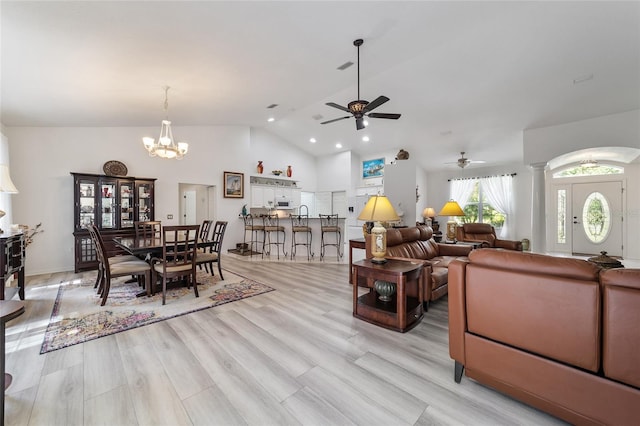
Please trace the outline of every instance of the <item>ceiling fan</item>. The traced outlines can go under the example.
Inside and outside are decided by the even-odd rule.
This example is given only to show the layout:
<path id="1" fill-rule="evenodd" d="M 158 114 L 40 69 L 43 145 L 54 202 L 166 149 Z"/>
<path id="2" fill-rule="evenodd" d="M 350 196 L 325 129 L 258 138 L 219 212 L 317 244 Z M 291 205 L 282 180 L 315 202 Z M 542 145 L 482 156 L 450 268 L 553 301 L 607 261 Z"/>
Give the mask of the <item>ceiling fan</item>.
<path id="1" fill-rule="evenodd" d="M 371 111 L 390 100 L 387 96 L 380 96 L 371 102 L 360 99 L 360 79 L 359 48 L 363 43 L 363 39 L 357 39 L 352 43 L 357 47 L 358 55 L 358 65 L 357 96 L 358 100 L 351 101 L 346 107 L 332 102 L 326 103 L 326 105 L 333 107 L 352 114 L 352 115 L 329 120 L 321 123 L 322 124 L 326 124 L 350 118 L 355 116 L 356 122 L 356 129 L 360 130 L 365 128 L 364 119 L 366 117 L 372 118 L 395 119 L 400 118 L 401 114 L 389 113 L 376 113 Z"/>
<path id="2" fill-rule="evenodd" d="M 455 164 L 459 167 L 464 169 L 464 168 L 470 164 L 479 164 L 486 163 L 485 161 L 479 160 L 472 160 L 468 158 L 464 157 L 465 153 L 466 152 L 460 152 L 461 156 L 456 162 L 452 162 L 446 163 L 444 164 Z"/>

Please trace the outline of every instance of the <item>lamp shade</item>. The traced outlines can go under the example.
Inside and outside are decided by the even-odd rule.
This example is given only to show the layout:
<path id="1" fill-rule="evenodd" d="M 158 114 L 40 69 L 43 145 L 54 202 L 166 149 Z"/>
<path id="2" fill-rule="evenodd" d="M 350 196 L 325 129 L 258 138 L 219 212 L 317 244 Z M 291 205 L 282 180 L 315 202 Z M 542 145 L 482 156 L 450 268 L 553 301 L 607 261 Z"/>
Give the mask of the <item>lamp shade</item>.
<path id="1" fill-rule="evenodd" d="M 450 200 L 443 206 L 438 215 L 441 216 L 465 216 L 465 213 L 457 202 L 453 200 Z"/>
<path id="2" fill-rule="evenodd" d="M 377 195 L 371 197 L 358 217 L 357 219 L 371 222 L 380 221 L 380 222 L 391 221 L 398 221 L 400 219 L 390 201 L 386 196 Z"/>
<path id="3" fill-rule="evenodd" d="M 13 183 L 11 179 L 8 166 L 4 164 L 0 164 L 0 192 L 11 193 L 17 193 L 19 192 Z"/>
<path id="4" fill-rule="evenodd" d="M 425 218 L 434 218 L 436 215 L 435 209 L 431 207 L 427 207 L 423 210 L 422 215 Z"/>

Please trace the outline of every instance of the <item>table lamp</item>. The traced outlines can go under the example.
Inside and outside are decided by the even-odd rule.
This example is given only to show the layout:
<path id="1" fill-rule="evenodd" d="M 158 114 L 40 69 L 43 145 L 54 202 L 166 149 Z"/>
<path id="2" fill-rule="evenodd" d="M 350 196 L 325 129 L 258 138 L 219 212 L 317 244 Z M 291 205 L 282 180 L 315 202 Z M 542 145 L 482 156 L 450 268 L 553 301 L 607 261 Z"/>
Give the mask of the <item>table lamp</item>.
<path id="1" fill-rule="evenodd" d="M 374 222 L 374 225 L 371 231 L 372 244 L 371 251 L 373 258 L 371 262 L 381 264 L 386 262 L 385 256 L 386 252 L 386 229 L 382 226 L 381 222 L 390 221 L 398 221 L 400 219 L 390 201 L 386 196 L 378 195 L 371 197 L 358 217 L 359 220 Z"/>
<path id="2" fill-rule="evenodd" d="M 432 225 L 433 219 L 436 215 L 435 209 L 431 207 L 427 207 L 423 210 L 422 215 L 426 224 L 431 227 Z"/>
<path id="3" fill-rule="evenodd" d="M 447 223 L 447 233 L 446 238 L 450 241 L 456 241 L 456 233 L 457 223 L 450 217 L 459 216 L 465 216 L 465 213 L 457 202 L 453 200 L 449 200 L 442 208 L 438 215 L 441 216 L 448 216 L 451 218 Z"/>
<path id="4" fill-rule="evenodd" d="M 0 191 L 5 193 L 14 194 L 19 192 L 13 183 L 11 179 L 9 170 L 8 166 L 4 164 L 0 164 Z M 0 218 L 4 217 L 6 213 L 0 209 Z M 4 232 L 1 228 L 0 233 Z"/>

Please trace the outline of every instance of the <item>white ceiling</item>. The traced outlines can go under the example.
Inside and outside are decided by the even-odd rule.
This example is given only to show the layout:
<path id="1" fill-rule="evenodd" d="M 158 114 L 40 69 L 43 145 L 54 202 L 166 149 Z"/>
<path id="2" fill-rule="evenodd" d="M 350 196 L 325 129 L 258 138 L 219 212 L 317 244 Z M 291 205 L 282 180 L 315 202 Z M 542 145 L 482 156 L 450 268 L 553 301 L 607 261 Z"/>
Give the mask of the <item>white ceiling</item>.
<path id="1" fill-rule="evenodd" d="M 364 156 L 404 148 L 428 170 L 439 169 L 465 151 L 470 159 L 488 161 L 484 166 L 522 161 L 522 131 L 640 108 L 640 2 L 401 2 L 395 1 L 315 2 L 223 1 L 130 2 L 9 2 L 0 2 L 1 28 L 0 121 L 7 126 L 158 126 L 163 116 L 164 85 L 169 85 L 169 117 L 175 125 L 241 125 L 263 127 L 314 155 L 336 153 L 335 142 Z M 343 105 L 356 98 L 356 66 L 340 71 L 336 68 L 348 61 L 356 62 L 355 38 L 366 40 L 361 48 L 361 98 L 371 101 L 381 94 L 392 99 L 375 111 L 401 113 L 400 120 L 370 119 L 368 128 L 357 132 L 353 118 L 322 126 L 318 122 L 346 115 L 324 104 L 331 101 Z M 575 85 L 573 80 L 593 75 L 586 81 Z M 361 142 L 362 135 L 369 135 L 370 142 Z M 274 116 L 277 121 L 267 124 L 267 117 Z"/>

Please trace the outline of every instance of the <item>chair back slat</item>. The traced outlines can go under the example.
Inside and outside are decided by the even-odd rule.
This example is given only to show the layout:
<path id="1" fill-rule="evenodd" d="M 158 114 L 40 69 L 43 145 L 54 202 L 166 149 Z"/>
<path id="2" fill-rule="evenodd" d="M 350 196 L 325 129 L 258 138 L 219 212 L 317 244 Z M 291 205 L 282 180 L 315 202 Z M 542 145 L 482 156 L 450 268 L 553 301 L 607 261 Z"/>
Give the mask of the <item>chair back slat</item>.
<path id="1" fill-rule="evenodd" d="M 210 249 L 211 252 L 215 252 L 220 254 L 222 248 L 222 244 L 228 221 L 217 221 L 214 226 L 213 231 L 212 238 L 213 244 Z"/>
<path id="2" fill-rule="evenodd" d="M 327 215 L 323 214 L 319 214 L 319 216 L 321 220 L 321 227 L 337 227 L 338 225 L 338 214 L 331 214 Z"/>
<path id="3" fill-rule="evenodd" d="M 214 221 L 210 220 L 204 220 L 201 226 L 199 233 L 199 239 L 202 241 L 208 241 L 209 239 L 209 235 L 211 227 Z"/>
<path id="4" fill-rule="evenodd" d="M 180 225 L 178 226 L 164 226 L 162 232 L 164 269 L 192 264 L 195 265 L 196 250 L 200 225 Z"/>
<path id="5" fill-rule="evenodd" d="M 135 221 L 134 225 L 136 236 L 139 240 L 141 238 L 145 239 L 160 238 L 162 226 L 160 221 Z"/>

